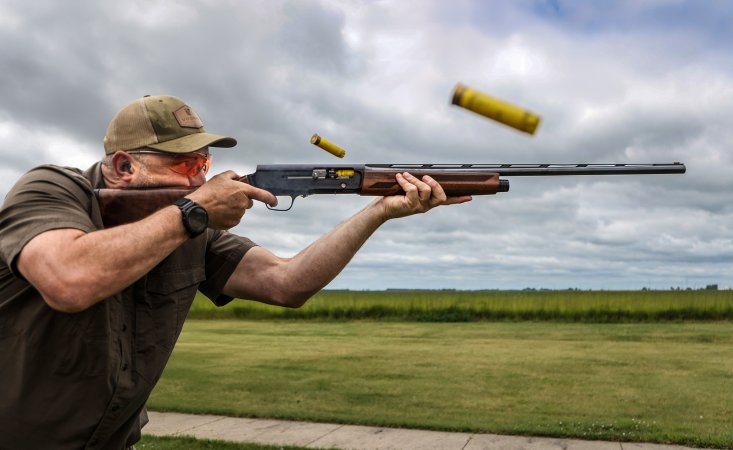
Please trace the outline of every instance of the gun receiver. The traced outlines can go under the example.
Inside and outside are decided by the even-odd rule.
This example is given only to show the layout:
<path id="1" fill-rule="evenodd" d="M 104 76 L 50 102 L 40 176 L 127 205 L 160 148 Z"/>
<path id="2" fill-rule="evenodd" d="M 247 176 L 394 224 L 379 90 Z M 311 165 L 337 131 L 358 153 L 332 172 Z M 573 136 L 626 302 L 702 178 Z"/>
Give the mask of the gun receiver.
<path id="1" fill-rule="evenodd" d="M 295 198 L 321 194 L 354 194 L 366 196 L 384 196 L 404 193 L 395 179 L 397 173 L 408 172 L 419 178 L 427 174 L 440 183 L 448 196 L 473 195 L 489 195 L 509 191 L 509 181 L 499 177 L 506 176 L 610 175 L 683 174 L 687 168 L 680 162 L 661 164 L 657 163 L 651 164 L 375 164 L 353 165 L 258 165 L 254 173 L 238 178 L 243 182 L 271 192 L 274 196 L 286 196 L 291 198 L 290 206 L 276 211 L 286 211 L 292 208 Z M 168 187 L 149 189 L 96 189 L 95 194 L 99 202 L 105 226 L 109 227 L 139 220 L 166 206 L 193 191 L 189 188 Z"/>

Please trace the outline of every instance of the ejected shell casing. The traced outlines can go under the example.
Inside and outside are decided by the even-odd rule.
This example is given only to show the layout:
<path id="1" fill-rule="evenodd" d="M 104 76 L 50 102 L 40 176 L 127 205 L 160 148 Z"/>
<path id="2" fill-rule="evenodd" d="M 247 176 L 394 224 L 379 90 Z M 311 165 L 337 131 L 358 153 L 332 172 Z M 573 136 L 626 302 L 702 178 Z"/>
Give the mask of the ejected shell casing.
<path id="1" fill-rule="evenodd" d="M 344 157 L 346 153 L 344 149 L 321 137 L 317 134 L 314 134 L 311 138 L 310 142 L 315 145 L 340 158 Z"/>
<path id="2" fill-rule="evenodd" d="M 541 120 L 541 117 L 531 112 L 463 85 L 457 84 L 452 97 L 452 103 L 459 106 L 529 134 L 534 134 Z"/>

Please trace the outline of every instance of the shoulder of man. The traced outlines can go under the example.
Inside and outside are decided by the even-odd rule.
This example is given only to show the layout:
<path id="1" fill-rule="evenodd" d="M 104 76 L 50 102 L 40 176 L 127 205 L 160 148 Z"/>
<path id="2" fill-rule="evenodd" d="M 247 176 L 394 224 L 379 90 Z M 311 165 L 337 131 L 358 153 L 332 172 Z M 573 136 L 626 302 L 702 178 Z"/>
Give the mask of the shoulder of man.
<path id="1" fill-rule="evenodd" d="M 50 182 L 61 181 L 65 178 L 70 180 L 86 191 L 93 193 L 92 181 L 88 178 L 86 173 L 77 168 L 48 164 L 35 167 L 29 170 L 21 179 L 26 178 L 30 180 L 46 180 Z"/>
<path id="2" fill-rule="evenodd" d="M 0 209 L 0 259 L 12 268 L 18 255 L 27 242 L 42 232 L 60 228 L 75 228 L 88 232 L 101 228 L 101 223 L 91 181 L 85 177 L 82 171 L 73 168 L 51 165 L 44 165 L 31 169 L 22 176 L 8 192 Z"/>
<path id="3" fill-rule="evenodd" d="M 21 176 L 6 195 L 4 207 L 13 202 L 13 199 L 43 192 L 51 193 L 59 189 L 66 191 L 75 191 L 80 196 L 88 198 L 93 195 L 93 180 L 88 179 L 89 171 L 83 173 L 80 169 L 49 164 L 35 167 L 31 169 Z"/>

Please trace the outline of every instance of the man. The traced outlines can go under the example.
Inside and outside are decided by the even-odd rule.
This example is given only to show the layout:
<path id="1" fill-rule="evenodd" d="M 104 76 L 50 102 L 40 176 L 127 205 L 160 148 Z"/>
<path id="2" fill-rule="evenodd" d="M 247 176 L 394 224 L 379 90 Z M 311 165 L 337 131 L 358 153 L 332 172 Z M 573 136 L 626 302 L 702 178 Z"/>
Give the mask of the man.
<path id="1" fill-rule="evenodd" d="M 463 203 L 471 197 L 447 198 L 439 184 L 427 177 L 420 180 L 405 173 L 396 177 L 406 194 L 377 199 L 294 257 L 281 258 L 245 239 L 227 232 L 257 200 L 274 206 L 276 199 L 271 193 L 234 180 L 238 176 L 230 170 L 205 180 L 211 157 L 208 147 L 234 147 L 234 138 L 207 133 L 198 115 L 180 100 L 170 96 L 145 96 L 122 109 L 111 122 L 104 140 L 106 158 L 85 171 L 45 165 L 27 172 L 9 192 L 0 214 L 0 449 L 124 449 L 140 439 L 140 429 L 147 421 L 144 406 L 170 355 L 197 289 L 219 306 L 239 298 L 296 308 L 330 282 L 378 227 L 387 220 L 426 211 L 438 205 Z M 182 200 L 139 221 L 105 229 L 92 189 L 167 186 L 198 187 Z"/>

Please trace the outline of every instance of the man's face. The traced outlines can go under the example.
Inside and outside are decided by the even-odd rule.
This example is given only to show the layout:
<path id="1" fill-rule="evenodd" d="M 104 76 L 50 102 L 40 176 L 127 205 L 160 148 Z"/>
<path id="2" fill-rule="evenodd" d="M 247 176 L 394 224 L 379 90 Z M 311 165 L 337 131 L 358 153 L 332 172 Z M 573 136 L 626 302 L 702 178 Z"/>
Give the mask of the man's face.
<path id="1" fill-rule="evenodd" d="M 179 154 L 160 152 L 153 150 L 134 150 L 127 152 L 136 160 L 138 168 L 137 175 L 132 183 L 132 187 L 179 186 L 199 186 L 205 183 L 205 177 L 211 163 L 211 156 L 207 147 L 194 152 Z"/>

